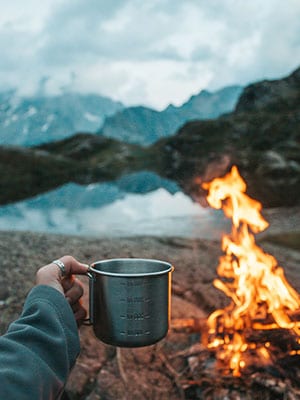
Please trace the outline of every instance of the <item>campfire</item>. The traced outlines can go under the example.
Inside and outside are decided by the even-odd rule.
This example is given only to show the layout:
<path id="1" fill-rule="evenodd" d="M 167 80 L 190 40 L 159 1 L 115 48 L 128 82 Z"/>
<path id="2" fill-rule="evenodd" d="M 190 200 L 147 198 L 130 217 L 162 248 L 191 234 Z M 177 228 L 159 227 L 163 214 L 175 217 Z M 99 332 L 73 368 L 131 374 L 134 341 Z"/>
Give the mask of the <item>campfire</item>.
<path id="1" fill-rule="evenodd" d="M 220 259 L 217 271 L 219 278 L 214 280 L 214 286 L 225 293 L 231 302 L 225 308 L 214 311 L 207 319 L 207 331 L 203 340 L 207 348 L 214 353 L 216 360 L 216 366 L 222 373 L 238 377 L 258 367 L 273 367 L 282 354 L 292 357 L 300 354 L 300 324 L 297 320 L 300 307 L 300 298 L 298 294 L 286 280 L 283 269 L 272 255 L 266 253 L 256 244 L 254 234 L 264 231 L 268 227 L 268 223 L 261 214 L 262 204 L 246 195 L 246 184 L 239 174 L 238 170 L 234 165 L 230 172 L 222 178 L 217 178 L 202 185 L 208 192 L 207 199 L 210 206 L 217 209 L 223 209 L 225 215 L 232 219 L 232 232 L 222 238 L 222 249 L 225 253 Z"/>

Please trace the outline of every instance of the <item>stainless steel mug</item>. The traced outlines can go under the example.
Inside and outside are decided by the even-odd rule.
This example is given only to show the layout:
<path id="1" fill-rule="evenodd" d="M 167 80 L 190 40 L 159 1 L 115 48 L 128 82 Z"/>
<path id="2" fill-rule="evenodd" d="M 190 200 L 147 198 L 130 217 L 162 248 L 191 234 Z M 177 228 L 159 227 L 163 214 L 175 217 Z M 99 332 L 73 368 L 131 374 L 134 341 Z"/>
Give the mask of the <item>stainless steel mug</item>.
<path id="1" fill-rule="evenodd" d="M 174 269 L 172 265 L 166 262 L 152 259 L 122 258 L 99 261 L 91 264 L 88 274 L 90 279 L 89 302 L 89 323 L 93 325 L 95 336 L 107 344 L 123 347 L 137 347 L 151 345 L 162 339 L 167 333 L 169 325 L 170 313 L 171 274 Z"/>

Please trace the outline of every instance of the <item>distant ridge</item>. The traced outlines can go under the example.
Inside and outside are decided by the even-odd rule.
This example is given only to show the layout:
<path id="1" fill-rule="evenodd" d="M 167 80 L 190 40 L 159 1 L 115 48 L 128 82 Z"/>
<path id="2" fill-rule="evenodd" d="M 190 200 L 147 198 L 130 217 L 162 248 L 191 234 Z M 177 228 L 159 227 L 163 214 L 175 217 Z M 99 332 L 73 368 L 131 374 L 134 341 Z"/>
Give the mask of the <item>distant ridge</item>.
<path id="1" fill-rule="evenodd" d="M 162 138 L 175 134 L 178 129 L 188 121 L 206 119 L 214 119 L 225 113 L 232 112 L 242 91 L 242 86 L 229 86 L 215 92 L 202 91 L 197 95 L 192 96 L 188 101 L 181 106 L 177 107 L 170 105 L 164 110 L 160 112 L 149 108 L 140 106 L 124 108 L 113 115 L 106 118 L 103 125 L 98 133 L 104 136 L 131 143 L 138 144 L 143 146 L 150 145 Z"/>

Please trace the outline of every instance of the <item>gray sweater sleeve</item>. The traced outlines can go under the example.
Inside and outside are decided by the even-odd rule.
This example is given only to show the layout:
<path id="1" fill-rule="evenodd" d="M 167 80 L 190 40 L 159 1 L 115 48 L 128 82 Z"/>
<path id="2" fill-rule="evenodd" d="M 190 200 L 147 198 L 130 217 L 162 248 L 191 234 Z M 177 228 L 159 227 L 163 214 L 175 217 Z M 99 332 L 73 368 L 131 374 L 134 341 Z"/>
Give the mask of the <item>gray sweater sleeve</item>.
<path id="1" fill-rule="evenodd" d="M 11 324 L 6 334 L 0 337 L 0 399 L 11 400 L 51 400 L 58 399 L 63 389 L 70 371 L 75 362 L 80 350 L 80 346 L 77 325 L 71 307 L 60 292 L 48 286 L 41 285 L 33 288 L 27 298 L 20 318 Z"/>

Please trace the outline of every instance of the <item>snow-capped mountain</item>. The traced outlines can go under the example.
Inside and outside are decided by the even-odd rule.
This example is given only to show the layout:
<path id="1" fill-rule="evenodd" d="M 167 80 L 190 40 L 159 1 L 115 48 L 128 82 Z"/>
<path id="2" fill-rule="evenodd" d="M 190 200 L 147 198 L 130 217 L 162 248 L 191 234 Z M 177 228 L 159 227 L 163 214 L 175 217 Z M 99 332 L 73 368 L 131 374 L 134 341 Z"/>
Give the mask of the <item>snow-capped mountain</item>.
<path id="1" fill-rule="evenodd" d="M 85 95 L 74 93 L 65 93 L 55 96 L 45 96 L 19 97 L 15 91 L 0 92 L 0 143 L 5 145 L 10 144 L 15 145 L 30 146 L 62 139 L 78 132 L 96 132 L 102 124 L 105 118 L 122 109 L 123 105 L 108 98 L 98 95 Z"/>

